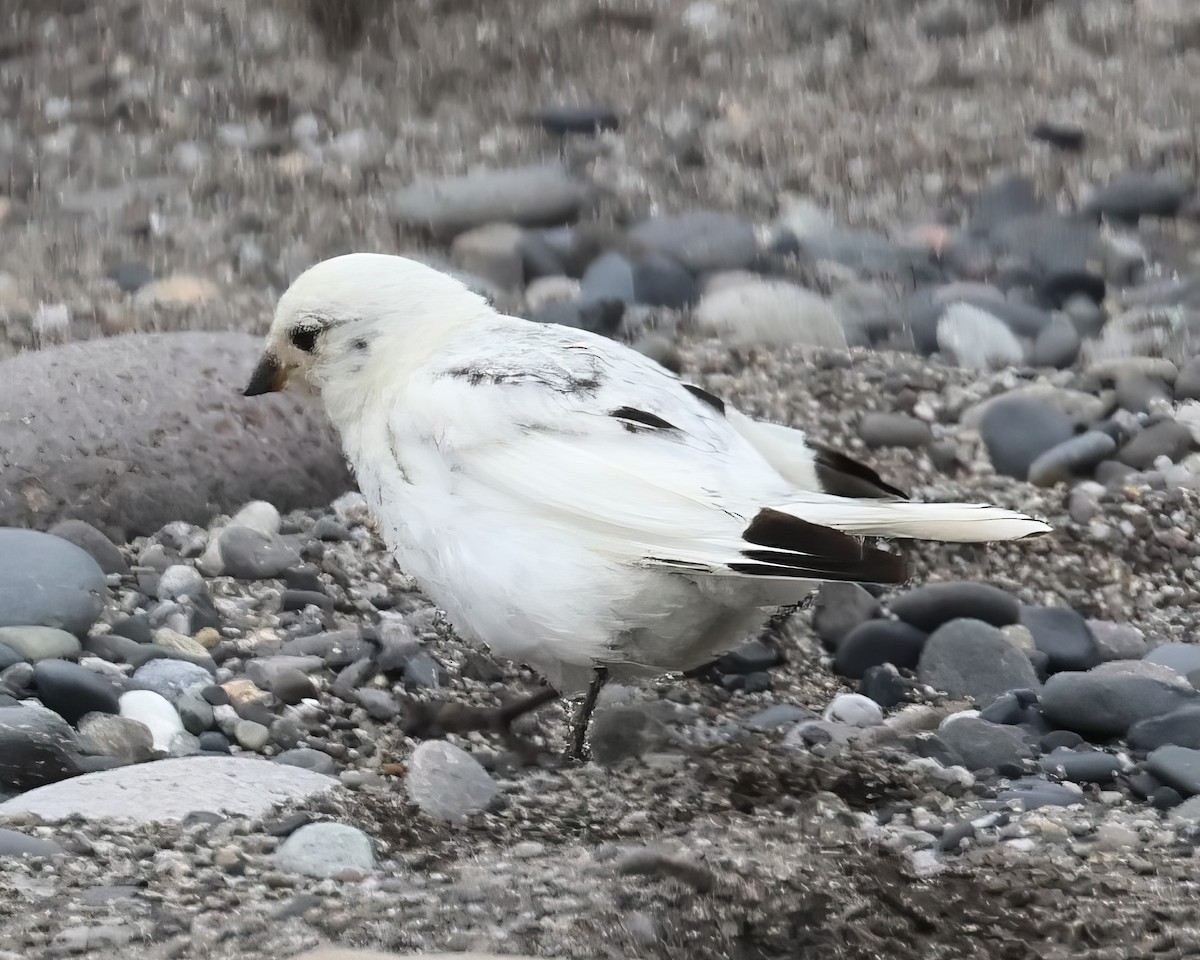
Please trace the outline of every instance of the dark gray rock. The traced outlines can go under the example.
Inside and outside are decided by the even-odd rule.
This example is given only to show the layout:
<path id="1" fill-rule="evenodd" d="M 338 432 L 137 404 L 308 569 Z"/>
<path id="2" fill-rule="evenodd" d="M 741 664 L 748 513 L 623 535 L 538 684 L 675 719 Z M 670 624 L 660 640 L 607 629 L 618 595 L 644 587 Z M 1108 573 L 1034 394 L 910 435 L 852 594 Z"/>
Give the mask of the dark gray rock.
<path id="1" fill-rule="evenodd" d="M 56 524 L 47 532 L 77 545 L 91 556 L 105 574 L 118 574 L 123 576 L 129 574 L 129 567 L 117 546 L 103 533 L 87 522 L 76 519 L 67 519 Z"/>
<path id="2" fill-rule="evenodd" d="M 1054 317 L 1036 336 L 1031 355 L 1031 362 L 1035 366 L 1065 369 L 1071 366 L 1078 357 L 1082 341 L 1076 326 L 1069 318 L 1060 315 Z"/>
<path id="3" fill-rule="evenodd" d="M 57 713 L 70 723 L 75 724 L 86 714 L 93 712 L 115 714 L 119 712 L 118 692 L 111 680 L 80 665 L 62 660 L 41 660 L 35 667 L 35 679 L 37 694 L 43 705 Z"/>
<path id="4" fill-rule="evenodd" d="M 10 667 L 18 663 L 24 663 L 25 659 L 21 654 L 4 644 L 0 642 L 0 673 L 2 673 Z"/>
<path id="5" fill-rule="evenodd" d="M 1045 452 L 1074 436 L 1074 424 L 1066 414 L 1051 405 L 1020 397 L 1011 397 L 998 400 L 989 405 L 980 422 L 980 432 L 996 473 L 1024 480 L 1028 475 L 1030 466 Z"/>
<path id="6" fill-rule="evenodd" d="M 995 586 L 967 581 L 952 581 L 924 585 L 908 591 L 890 600 L 887 607 L 901 620 L 927 632 L 931 632 L 946 623 L 961 618 L 971 618 L 999 627 L 1019 622 L 1021 605 L 1017 598 Z"/>
<path id="7" fill-rule="evenodd" d="M 548 304 L 537 313 L 528 317 L 533 321 L 560 325 L 577 329 L 581 329 L 607 337 L 614 337 L 620 329 L 626 306 L 622 301 L 601 299 L 555 302 Z"/>
<path id="8" fill-rule="evenodd" d="M 371 687 L 367 687 L 356 691 L 356 698 L 359 704 L 372 718 L 381 722 L 387 722 L 396 718 L 400 712 L 400 705 L 389 691 Z"/>
<path id="9" fill-rule="evenodd" d="M 933 433 L 928 423 L 906 414 L 873 412 L 865 414 L 859 421 L 858 433 L 869 448 L 894 447 L 919 448 L 933 443 Z"/>
<path id="10" fill-rule="evenodd" d="M 311 679 L 303 672 L 293 667 L 284 667 L 276 672 L 270 682 L 270 690 L 280 701 L 286 704 L 296 704 L 305 699 L 317 697 L 317 690 Z"/>
<path id="11" fill-rule="evenodd" d="M 1016 780 L 1011 783 L 1008 789 L 998 792 L 996 799 L 999 804 L 1008 804 L 1017 800 L 1026 812 L 1044 806 L 1069 806 L 1083 802 L 1083 796 L 1079 789 L 1040 778 L 1031 777 Z"/>
<path id="12" fill-rule="evenodd" d="M 620 704 L 596 711 L 589 729 L 589 742 L 593 759 L 598 763 L 610 765 L 637 758 L 652 750 L 663 741 L 665 730 L 663 724 L 650 713 L 645 704 Z"/>
<path id="13" fill-rule="evenodd" d="M 1063 672 L 1048 678 L 1042 693 L 1042 712 L 1048 721 L 1064 729 L 1073 730 L 1085 736 L 1104 738 L 1122 736 L 1137 721 L 1165 714 L 1195 701 L 1198 693 L 1183 677 L 1168 668 L 1139 661 L 1115 661 L 1102 664 L 1086 672 Z"/>
<path id="14" fill-rule="evenodd" d="M 847 634 L 837 647 L 835 657 L 835 671 L 841 675 L 853 679 L 861 679 L 870 668 L 889 662 L 902 670 L 916 668 L 928 634 L 902 621 L 877 619 L 863 623 Z"/>
<path id="15" fill-rule="evenodd" d="M 1200 794 L 1200 750 L 1179 746 L 1169 745 L 1160 747 L 1149 754 L 1146 761 L 1146 769 L 1151 774 L 1186 797 Z"/>
<path id="16" fill-rule="evenodd" d="M 679 310 L 694 306 L 700 299 L 699 289 L 694 277 L 688 270 L 671 258 L 660 254 L 652 254 L 640 259 L 633 267 L 633 284 L 635 301 L 642 304 Z"/>
<path id="17" fill-rule="evenodd" d="M 624 256 L 614 251 L 610 251 L 601 255 L 589 265 L 580 282 L 580 297 L 586 301 L 615 301 L 630 305 L 636 301 L 633 266 Z"/>
<path id="18" fill-rule="evenodd" d="M 1121 761 L 1112 754 L 1096 750 L 1074 750 L 1059 746 L 1048 755 L 1040 759 L 1039 764 L 1044 772 L 1075 783 L 1089 783 L 1110 784 L 1122 769 Z"/>
<path id="19" fill-rule="evenodd" d="M 1049 672 L 1089 670 L 1101 662 L 1100 652 L 1085 619 L 1071 608 L 1062 607 L 1024 606 L 1021 611 L 1020 621 L 1032 634 L 1036 648 L 1047 655 Z"/>
<path id="20" fill-rule="evenodd" d="M 1039 685 L 1037 675 L 1028 657 L 995 627 L 980 620 L 958 619 L 941 626 L 930 635 L 920 656 L 917 673 L 921 681 L 954 697 L 969 697 L 986 706 L 1006 692 L 1018 689 L 1036 689 Z"/>
<path id="21" fill-rule="evenodd" d="M 547 133 L 556 136 L 564 136 L 569 134 L 592 135 L 618 129 L 619 121 L 616 111 L 609 105 L 557 105 L 545 107 L 535 112 L 533 117 Z"/>
<path id="22" fill-rule="evenodd" d="M 375 645 L 364 638 L 360 630 L 351 628 L 297 637 L 284 643 L 281 651 L 283 655 L 293 657 L 318 656 L 331 668 L 340 668 L 362 659 L 371 659 L 376 653 Z"/>
<path id="23" fill-rule="evenodd" d="M 1172 397 L 1172 392 L 1162 380 L 1135 372 L 1126 372 L 1117 377 L 1115 392 L 1115 401 L 1119 407 L 1129 412 L 1143 414 L 1150 413 L 1156 403 L 1165 402 L 1169 403 Z"/>
<path id="24" fill-rule="evenodd" d="M 129 763 L 141 763 L 154 757 L 153 735 L 149 727 L 139 721 L 106 713 L 89 713 L 80 718 L 78 724 L 81 746 L 90 754 L 117 758 Z"/>
<path id="25" fill-rule="evenodd" d="M 1162 746 L 1171 745 L 1200 749 L 1200 704 L 1186 706 L 1162 715 L 1146 718 L 1133 724 L 1126 735 L 1129 746 L 1136 751 L 1148 752 Z"/>
<path id="26" fill-rule="evenodd" d="M 10 414 L 0 422 L 0 523 L 45 528 L 67 517 L 86 520 L 119 542 L 151 533 L 176 519 L 204 525 L 218 513 L 231 513 L 247 501 L 263 498 L 284 510 L 326 504 L 353 486 L 338 443 L 323 411 L 313 399 L 289 392 L 250 399 L 241 395 L 262 347 L 262 338 L 226 331 L 132 335 L 94 340 L 23 353 L 0 363 L 0 408 Z M 0 562 L 12 552 L 0 548 Z"/>
<path id="27" fill-rule="evenodd" d="M 585 188 L 558 165 L 535 165 L 515 168 L 477 171 L 463 176 L 418 181 L 395 193 L 389 204 L 391 215 L 402 225 L 425 230 L 441 239 L 449 239 L 469 229 L 499 222 L 531 227 L 567 224 L 576 218 L 586 198 Z"/>
<path id="28" fill-rule="evenodd" d="M 1174 384 L 1174 399 L 1178 401 L 1191 400 L 1200 400 L 1200 355 L 1192 357 L 1180 370 Z"/>
<path id="29" fill-rule="evenodd" d="M 107 275 L 123 293 L 133 293 L 148 284 L 155 278 L 149 266 L 144 263 L 135 261 L 122 263 L 115 266 L 108 271 Z"/>
<path id="30" fill-rule="evenodd" d="M 710 271 L 741 269 L 749 267 L 758 256 L 758 245 L 752 226 L 736 215 L 711 211 L 694 211 L 680 215 L 643 221 L 629 231 L 629 239 L 638 248 L 647 253 L 658 253 L 669 257 L 694 274 Z"/>
<path id="31" fill-rule="evenodd" d="M 500 790 L 479 761 L 462 749 L 444 741 L 428 740 L 421 743 L 412 753 L 407 764 L 406 786 L 410 799 L 420 807 L 422 812 L 436 819 L 452 822 L 465 822 L 472 814 L 488 809 L 500 799 Z"/>
<path id="32" fill-rule="evenodd" d="M 1114 455 L 1117 449 L 1117 442 L 1108 434 L 1098 430 L 1090 430 L 1060 443 L 1038 456 L 1029 467 L 1027 479 L 1036 485 L 1046 487 L 1059 483 L 1090 476 L 1098 464 Z"/>
<path id="33" fill-rule="evenodd" d="M 23 705 L 12 707 L 0 707 L 0 788 L 29 789 L 83 773 L 79 753 L 79 744 L 74 730 L 54 712 L 45 708 Z"/>
<path id="34" fill-rule="evenodd" d="M 92 557 L 77 545 L 61 538 L 32 530 L 0 527 L 0 627 L 37 625 L 58 628 L 82 637 L 96 620 L 108 591 L 104 572 Z M 0 409 L 6 410 L 10 416 L 0 421 L 0 450 L 4 450 L 6 464 L 13 460 L 13 449 L 3 442 L 6 430 L 20 412 L 1 402 L 5 391 L 4 364 L 0 364 Z M 15 476 L 7 476 L 4 467 L 0 465 L 0 515 L 3 515 L 7 483 L 19 484 Z M 38 411 L 39 422 L 45 419 L 45 411 Z M 46 423 L 43 429 L 54 429 Z"/>
<path id="35" fill-rule="evenodd" d="M 1194 448 L 1194 441 L 1190 429 L 1172 419 L 1165 419 L 1148 427 L 1137 434 L 1127 443 L 1121 447 L 1117 458 L 1120 462 L 1138 470 L 1145 470 L 1150 468 L 1159 456 L 1166 456 L 1176 463 Z"/>
<path id="36" fill-rule="evenodd" d="M 917 246 L 905 246 L 882 234 L 867 230 L 834 228 L 812 233 L 798 239 L 784 230 L 772 246 L 773 252 L 796 255 L 805 260 L 815 262 L 827 261 L 847 267 L 862 276 L 890 277 L 904 274 L 907 279 L 922 282 L 938 279 L 939 274 L 928 248 Z"/>
<path id="37" fill-rule="evenodd" d="M 850 582 L 822 582 L 815 600 L 813 615 L 813 629 L 827 648 L 833 650 L 855 628 L 879 616 L 881 611 L 879 601 L 859 584 Z"/>
<path id="38" fill-rule="evenodd" d="M 1085 209 L 1118 221 L 1135 224 L 1143 217 L 1175 217 L 1186 200 L 1195 192 L 1194 185 L 1168 171 L 1128 171 L 1096 190 L 1085 205 Z"/>
<path id="39" fill-rule="evenodd" d="M 975 717 L 961 717 L 944 724 L 938 731 L 939 737 L 962 758 L 965 766 L 972 771 L 987 768 L 995 770 L 1006 764 L 1018 764 L 1032 756 L 1032 750 L 1025 742 L 1021 732 L 1017 727 L 997 725 Z"/>
<path id="40" fill-rule="evenodd" d="M 287 568 L 300 562 L 300 554 L 277 535 L 267 534 L 246 526 L 230 525 L 220 532 L 219 547 L 224 571 L 227 575 L 241 579 L 267 579 L 281 576 Z"/>

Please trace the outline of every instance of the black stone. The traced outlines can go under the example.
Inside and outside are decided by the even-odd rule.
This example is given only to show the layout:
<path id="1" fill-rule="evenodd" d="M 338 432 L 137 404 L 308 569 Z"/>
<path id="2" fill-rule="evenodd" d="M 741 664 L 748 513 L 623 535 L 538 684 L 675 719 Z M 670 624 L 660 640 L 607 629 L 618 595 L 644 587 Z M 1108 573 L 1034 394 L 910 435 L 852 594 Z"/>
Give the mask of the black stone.
<path id="1" fill-rule="evenodd" d="M 1035 126 L 1031 131 L 1030 135 L 1032 139 L 1047 143 L 1061 150 L 1068 152 L 1078 152 L 1083 149 L 1086 141 L 1086 135 L 1083 129 L 1077 126 L 1049 121 L 1043 121 Z"/>
<path id="2" fill-rule="evenodd" d="M 534 116 L 546 132 L 556 136 L 563 136 L 571 134 L 588 135 L 595 135 L 601 132 L 618 130 L 619 120 L 616 112 L 611 107 L 600 105 L 567 105 L 546 107 L 536 112 Z"/>
<path id="3" fill-rule="evenodd" d="M 153 642 L 153 631 L 150 625 L 148 616 L 144 613 L 139 613 L 121 619 L 113 623 L 110 629 L 110 633 L 127 638 L 141 644 L 149 644 Z"/>
<path id="4" fill-rule="evenodd" d="M 928 637 L 926 633 L 902 621 L 888 620 L 873 620 L 862 624 L 849 633 L 837 648 L 835 659 L 835 670 L 843 676 L 860 680 L 869 668 L 890 662 L 900 669 L 915 669 L 920 658 L 921 651 Z"/>
<path id="5" fill-rule="evenodd" d="M 674 309 L 684 309 L 693 305 L 699 300 L 699 289 L 692 274 L 672 258 L 659 254 L 650 254 L 634 264 L 632 270 L 633 291 L 637 303 Z"/>
<path id="6" fill-rule="evenodd" d="M 198 738 L 200 749 L 209 753 L 228 754 L 232 753 L 231 746 L 225 735 L 217 731 L 207 731 L 201 733 Z"/>
<path id="7" fill-rule="evenodd" d="M 34 675 L 38 697 L 45 706 L 57 713 L 70 723 L 74 724 L 88 712 L 115 714 L 119 712 L 118 692 L 112 682 L 105 677 L 77 664 L 55 659 L 46 659 L 36 664 Z"/>
<path id="8" fill-rule="evenodd" d="M 983 415 L 980 425 L 980 432 L 995 470 L 1000 474 L 1022 480 L 1027 478 L 1030 466 L 1041 454 L 1074 436 L 1076 426 L 1065 413 L 1053 406 L 1022 397 L 1004 397 L 992 403 Z"/>
<path id="9" fill-rule="evenodd" d="M 1139 721 L 1130 727 L 1127 734 L 1127 741 L 1131 749 L 1142 752 L 1149 752 L 1162 746 L 1171 745 L 1200 749 L 1200 704 L 1183 707 L 1168 713 Z"/>
<path id="10" fill-rule="evenodd" d="M 856 628 L 879 616 L 881 607 L 877 599 L 859 584 L 850 582 L 824 582 L 820 585 L 814 604 L 812 622 L 814 631 L 827 649 L 834 650 L 842 640 Z"/>
<path id="11" fill-rule="evenodd" d="M 990 585 L 968 581 L 951 581 L 920 586 L 894 598 L 888 604 L 889 608 L 900 620 L 928 633 L 955 619 L 967 618 L 979 620 L 998 627 L 1019 623 L 1021 614 L 1020 600 L 1005 591 Z"/>
<path id="12" fill-rule="evenodd" d="M 1053 673 L 1064 670 L 1085 671 L 1101 662 L 1100 651 L 1085 619 L 1074 610 L 1064 607 L 1047 607 L 1025 606 L 1021 609 L 1020 622 L 1031 632 L 1036 648 L 1047 655 L 1049 672 Z"/>
<path id="13" fill-rule="evenodd" d="M 1085 742 L 1082 736 L 1072 731 L 1062 730 L 1054 730 L 1041 738 L 1040 745 L 1042 751 L 1048 753 L 1061 748 L 1072 749 L 1081 745 Z"/>
<path id="14" fill-rule="evenodd" d="M 1042 770 L 1072 782 L 1106 784 L 1112 782 L 1121 769 L 1121 762 L 1113 755 L 1102 751 L 1092 750 L 1074 750 L 1060 746 L 1039 761 Z"/>
<path id="15" fill-rule="evenodd" d="M 1066 269 L 1048 273 L 1040 279 L 1037 292 L 1039 299 L 1048 306 L 1054 309 L 1061 309 L 1064 303 L 1076 294 L 1081 294 L 1098 304 L 1104 301 L 1106 294 L 1106 284 L 1104 278 L 1086 270 L 1074 270 Z"/>
<path id="16" fill-rule="evenodd" d="M 281 599 L 281 611 L 299 611 L 310 605 L 316 606 L 328 612 L 333 610 L 333 600 L 323 592 L 292 589 L 286 589 L 283 593 Z"/>
<path id="17" fill-rule="evenodd" d="M 885 711 L 902 703 L 910 702 L 918 686 L 913 681 L 901 676 L 891 663 L 869 668 L 865 673 L 857 691 L 877 702 Z"/>

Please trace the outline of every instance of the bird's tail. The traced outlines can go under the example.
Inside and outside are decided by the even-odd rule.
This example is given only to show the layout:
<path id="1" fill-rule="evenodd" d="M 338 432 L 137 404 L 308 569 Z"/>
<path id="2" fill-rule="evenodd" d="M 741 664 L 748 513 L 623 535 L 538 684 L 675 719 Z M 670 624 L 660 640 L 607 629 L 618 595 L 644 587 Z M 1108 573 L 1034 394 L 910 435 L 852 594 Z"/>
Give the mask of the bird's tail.
<path id="1" fill-rule="evenodd" d="M 805 500 L 782 505 L 782 509 L 812 523 L 836 529 L 852 535 L 886 538 L 903 538 L 962 543 L 1017 540 L 1043 535 L 1053 530 L 1048 524 L 1006 509 L 982 504 L 940 503 L 882 500 L 858 500 L 835 498 Z"/>

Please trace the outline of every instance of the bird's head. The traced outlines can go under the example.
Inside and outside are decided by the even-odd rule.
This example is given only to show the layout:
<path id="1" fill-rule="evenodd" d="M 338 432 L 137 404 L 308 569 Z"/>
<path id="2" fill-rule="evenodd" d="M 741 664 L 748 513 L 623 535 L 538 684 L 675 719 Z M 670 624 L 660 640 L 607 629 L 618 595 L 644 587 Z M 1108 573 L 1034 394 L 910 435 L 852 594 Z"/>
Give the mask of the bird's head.
<path id="1" fill-rule="evenodd" d="M 264 351 L 243 395 L 254 396 L 277 391 L 299 382 L 323 393 L 332 388 L 370 390 L 374 377 L 398 378 L 409 368 L 422 364 L 465 325 L 492 313 L 486 301 L 457 280 L 420 262 L 396 256 L 356 253 L 323 260 L 300 275 L 279 299 Z"/>

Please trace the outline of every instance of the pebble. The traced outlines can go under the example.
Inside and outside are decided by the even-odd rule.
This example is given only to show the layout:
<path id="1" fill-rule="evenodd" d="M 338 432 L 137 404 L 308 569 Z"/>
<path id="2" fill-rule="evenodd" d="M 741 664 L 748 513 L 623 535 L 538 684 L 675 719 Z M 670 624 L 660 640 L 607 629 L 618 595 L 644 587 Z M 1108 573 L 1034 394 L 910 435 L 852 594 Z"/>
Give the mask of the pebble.
<path id="1" fill-rule="evenodd" d="M 929 636 L 919 659 L 917 674 L 921 681 L 954 697 L 970 697 L 984 706 L 1009 691 L 1019 689 L 1036 689 L 1039 685 L 1036 673 L 1028 657 L 995 627 L 981 620 L 956 619 L 940 627 Z"/>
<path id="2" fill-rule="evenodd" d="M 269 728 L 263 724 L 248 720 L 239 720 L 234 729 L 234 736 L 240 746 L 247 750 L 254 752 L 261 751 L 268 743 L 270 736 Z"/>
<path id="3" fill-rule="evenodd" d="M 293 748 L 282 752 L 274 758 L 274 762 L 286 765 L 293 766 L 331 777 L 336 775 L 336 765 L 333 759 L 326 753 L 309 748 Z"/>
<path id="4" fill-rule="evenodd" d="M 1147 651 L 1147 643 L 1144 633 L 1132 624 L 1091 619 L 1087 622 L 1103 661 L 1140 659 Z"/>
<path id="5" fill-rule="evenodd" d="M 169 759 L 86 774 L 62 783 L 35 789 L 0 804 L 0 817 L 28 811 L 52 822 L 80 816 L 88 820 L 126 819 L 141 823 L 181 821 L 197 810 L 231 816 L 264 817 L 275 804 L 292 803 L 341 789 L 333 778 L 258 758 L 200 756 Z"/>
<path id="6" fill-rule="evenodd" d="M 692 307 L 700 299 L 700 292 L 693 275 L 675 260 L 665 255 L 652 254 L 639 259 L 633 266 L 632 278 L 635 302 L 651 306 L 680 310 Z"/>
<path id="7" fill-rule="evenodd" d="M 580 280 L 580 298 L 587 301 L 616 301 L 627 304 L 636 302 L 633 267 L 629 260 L 621 254 L 614 251 L 608 251 L 596 258 L 587 268 Z"/>
<path id="8" fill-rule="evenodd" d="M 979 718 L 967 716 L 942 725 L 937 735 L 960 756 L 968 769 L 974 771 L 989 768 L 994 770 L 1006 764 L 1018 764 L 1032 756 L 1032 750 L 1024 741 L 1021 731 L 1015 727 L 998 725 Z"/>
<path id="9" fill-rule="evenodd" d="M 283 667 L 275 672 L 269 683 L 272 694 L 285 704 L 296 704 L 305 699 L 317 697 L 317 691 L 312 679 L 302 671 L 293 667 Z M 258 682 L 254 676 L 250 678 Z"/>
<path id="10" fill-rule="evenodd" d="M 1161 455 L 1167 457 L 1173 462 L 1178 462 L 1196 446 L 1191 433 L 1187 427 L 1171 419 L 1166 419 L 1152 425 L 1138 433 L 1121 448 L 1117 456 L 1118 461 L 1137 470 L 1148 470 Z"/>
<path id="11" fill-rule="evenodd" d="M 25 790 L 74 776 L 82 772 L 76 733 L 64 720 L 51 710 L 27 704 L 18 706 L 0 707 L 0 787 Z"/>
<path id="12" fill-rule="evenodd" d="M 1073 730 L 1083 735 L 1103 738 L 1122 736 L 1137 721 L 1168 713 L 1195 700 L 1198 693 L 1186 680 L 1168 668 L 1142 661 L 1113 661 L 1084 672 L 1062 672 L 1048 678 L 1042 693 L 1042 711 L 1048 721 L 1064 729 Z"/>
<path id="13" fill-rule="evenodd" d="M 1057 783 L 1041 778 L 1030 777 L 1014 780 L 1007 789 L 999 791 L 996 796 L 997 803 L 1008 804 L 1014 801 L 1019 802 L 1021 809 L 1028 811 L 1047 806 L 1060 806 L 1065 807 L 1082 803 L 1084 798 L 1078 786 L 1066 783 Z"/>
<path id="14" fill-rule="evenodd" d="M 1018 599 L 1005 591 L 991 585 L 967 581 L 950 581 L 924 585 L 910 590 L 890 600 L 887 606 L 899 619 L 923 631 L 930 632 L 955 619 L 969 618 L 1000 627 L 1019 623 L 1022 606 Z"/>
<path id="15" fill-rule="evenodd" d="M 901 621 L 880 619 L 866 622 L 853 629 L 836 648 L 834 668 L 838 674 L 853 679 L 861 679 L 870 668 L 889 662 L 900 669 L 915 669 L 928 636 L 925 632 Z"/>
<path id="16" fill-rule="evenodd" d="M 1117 442 L 1108 434 L 1099 430 L 1090 430 L 1056 445 L 1038 456 L 1028 467 L 1027 479 L 1036 486 L 1049 487 L 1061 482 L 1069 482 L 1074 479 L 1089 476 L 1102 461 L 1112 458 L 1117 449 Z"/>
<path id="17" fill-rule="evenodd" d="M 153 734 L 147 726 L 139 721 L 106 713 L 88 713 L 77 722 L 81 740 L 90 751 L 104 756 L 115 757 L 130 763 L 140 763 L 151 759 L 154 755 Z"/>
<path id="18" fill-rule="evenodd" d="M 1117 756 L 1101 751 L 1093 750 L 1075 750 L 1064 747 L 1054 748 L 1047 756 L 1040 759 L 1039 764 L 1044 772 L 1075 783 L 1089 783 L 1110 784 L 1124 767 Z"/>
<path id="19" fill-rule="evenodd" d="M 157 588 L 157 595 L 159 600 L 176 600 L 186 597 L 195 597 L 207 595 L 207 586 L 203 577 L 194 567 L 177 564 L 168 567 L 159 577 Z"/>
<path id="20" fill-rule="evenodd" d="M 491 223 L 509 223 L 528 227 L 561 225 L 574 220 L 586 198 L 584 188 L 561 167 L 553 165 L 536 165 L 523 167 L 474 171 L 463 176 L 418 181 L 396 193 L 388 204 L 391 214 L 401 225 L 423 229 L 442 239 L 449 239 L 467 230 Z"/>
<path id="21" fill-rule="evenodd" d="M 123 576 L 129 574 L 129 566 L 118 547 L 102 532 L 92 525 L 80 519 L 64 519 L 50 528 L 49 533 L 74 544 L 90 555 L 105 574 L 115 574 Z"/>
<path id="22" fill-rule="evenodd" d="M 34 663 L 47 659 L 74 659 L 80 655 L 82 648 L 80 642 L 74 634 L 54 627 L 36 626 L 0 626 L 0 643 L 26 660 Z"/>
<path id="23" fill-rule="evenodd" d="M 354 827 L 342 824 L 322 822 L 305 825 L 290 834 L 279 847 L 274 856 L 275 863 L 281 870 L 318 878 L 334 877 L 346 870 L 368 872 L 374 869 L 376 863 L 372 841 L 364 832 Z"/>
<path id="24" fill-rule="evenodd" d="M 869 448 L 890 447 L 920 448 L 931 444 L 934 438 L 930 426 L 925 422 L 904 413 L 867 413 L 860 419 L 858 427 L 859 436 Z"/>
<path id="25" fill-rule="evenodd" d="M 33 530 L 0 526 L 0 627 L 37 625 L 56 628 L 83 637 L 97 619 L 108 594 L 106 575 L 91 555 L 68 540 Z"/>
<path id="26" fill-rule="evenodd" d="M 1085 619 L 1071 608 L 1063 607 L 1022 606 L 1020 621 L 1031 633 L 1037 649 L 1047 655 L 1049 672 L 1088 670 L 1101 662 L 1100 651 Z"/>
<path id="27" fill-rule="evenodd" d="M 744 220 L 733 214 L 701 210 L 670 217 L 647 220 L 633 227 L 628 234 L 629 239 L 637 248 L 667 256 L 693 274 L 725 270 L 738 270 L 751 266 L 758 256 L 758 245 L 753 228 Z"/>
<path id="28" fill-rule="evenodd" d="M 204 668 L 184 660 L 165 658 L 159 658 L 147 662 L 135 670 L 131 678 L 131 683 L 135 688 L 153 692 L 171 703 L 176 702 L 189 689 L 198 685 L 209 686 L 213 681 L 212 675 Z"/>
<path id="29" fill-rule="evenodd" d="M 1200 355 L 1192 357 L 1180 370 L 1174 384 L 1174 397 L 1175 401 L 1194 400 L 1200 400 Z"/>
<path id="30" fill-rule="evenodd" d="M 1018 339 L 1003 321 L 986 311 L 966 303 L 955 303 L 948 307 L 938 322 L 936 335 L 938 348 L 959 366 L 980 371 L 997 370 L 1012 366 L 1018 366 L 1024 361 L 1024 349 Z"/>
<path id="31" fill-rule="evenodd" d="M 859 584 L 851 582 L 822 582 L 815 598 L 812 620 L 813 629 L 828 649 L 836 649 L 843 639 L 856 628 L 879 616 L 881 609 L 879 601 Z"/>
<path id="32" fill-rule="evenodd" d="M 299 563 L 301 558 L 297 552 L 277 535 L 264 533 L 251 527 L 237 524 L 230 524 L 220 533 L 219 546 L 224 573 L 235 578 L 253 580 L 268 579 L 281 576 L 286 569 Z"/>
<path id="33" fill-rule="evenodd" d="M 1084 209 L 1124 223 L 1135 224 L 1143 217 L 1175 217 L 1186 199 L 1194 193 L 1194 185 L 1168 171 L 1147 172 L 1132 170 L 1119 175 L 1107 184 L 1096 189 L 1086 203 Z"/>
<path id="34" fill-rule="evenodd" d="M 115 283 L 122 293 L 135 293 L 154 279 L 152 270 L 145 263 L 137 261 L 119 263 L 107 272 L 106 276 Z"/>
<path id="35" fill-rule="evenodd" d="M 1200 750 L 1181 746 L 1167 745 L 1153 750 L 1146 759 L 1146 770 L 1165 784 L 1175 789 L 1186 798 L 1200 794 Z"/>
<path id="36" fill-rule="evenodd" d="M 157 693 L 149 690 L 131 690 L 121 695 L 119 702 L 120 716 L 143 723 L 150 731 L 155 749 L 169 753 L 177 736 L 185 732 L 181 719 L 169 701 Z"/>
<path id="37" fill-rule="evenodd" d="M 1166 643 L 1154 648 L 1142 658 L 1145 662 L 1158 664 L 1170 668 L 1185 677 L 1195 671 L 1200 671 L 1200 646 L 1192 643 Z"/>
<path id="38" fill-rule="evenodd" d="M 472 814 L 485 810 L 498 800 L 500 793 L 499 788 L 476 759 L 464 750 L 444 741 L 423 741 L 413 752 L 408 762 L 406 785 L 409 797 L 429 816 L 451 822 L 465 822 Z"/>
<path id="39" fill-rule="evenodd" d="M 359 704 L 372 718 L 381 722 L 388 722 L 396 718 L 400 713 L 400 705 L 390 693 L 384 690 L 370 687 L 366 687 L 357 691 L 356 698 Z"/>
<path id="40" fill-rule="evenodd" d="M 776 280 L 754 280 L 747 283 L 723 288 L 705 294 L 696 308 L 695 319 L 699 329 L 710 335 L 719 337 L 729 347 L 741 349 L 805 346 L 841 349 L 846 347 L 845 335 L 831 303 L 821 295 L 788 282 Z"/>
<path id="41" fill-rule="evenodd" d="M 980 422 L 980 432 L 996 473 L 1022 480 L 1027 478 L 1031 466 L 1041 455 L 1072 438 L 1074 434 L 1074 424 L 1069 416 L 1051 405 L 1020 397 L 1005 397 L 989 405 Z"/>
<path id="42" fill-rule="evenodd" d="M 828 705 L 822 716 L 824 721 L 862 728 L 876 726 L 883 722 L 883 713 L 879 705 L 869 698 L 859 694 L 839 694 Z"/>
<path id="43" fill-rule="evenodd" d="M 1131 725 L 1126 736 L 1130 749 L 1147 752 L 1165 745 L 1172 745 L 1200 749 L 1200 704 L 1188 705 L 1164 714 L 1143 719 Z"/>
<path id="44" fill-rule="evenodd" d="M 547 133 L 557 136 L 564 136 L 570 134 L 593 135 L 618 129 L 619 121 L 617 113 L 610 105 L 557 105 L 542 108 L 534 113 L 533 117 Z"/>
<path id="45" fill-rule="evenodd" d="M 54 659 L 38 661 L 34 674 L 38 697 L 45 706 L 57 713 L 70 723 L 75 724 L 86 714 L 93 712 L 115 714 L 120 711 L 117 690 L 109 679 L 75 663 Z"/>

